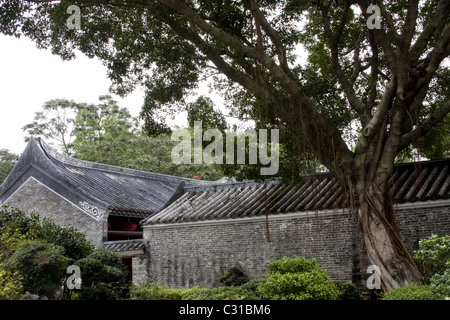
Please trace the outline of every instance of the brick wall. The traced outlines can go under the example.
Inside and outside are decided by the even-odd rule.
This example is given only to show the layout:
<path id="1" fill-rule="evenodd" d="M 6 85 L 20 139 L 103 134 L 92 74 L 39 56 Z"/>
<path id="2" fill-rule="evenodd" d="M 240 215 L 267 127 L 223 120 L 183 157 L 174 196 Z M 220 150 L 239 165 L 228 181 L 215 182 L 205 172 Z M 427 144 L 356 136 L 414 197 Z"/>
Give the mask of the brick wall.
<path id="1" fill-rule="evenodd" d="M 191 287 L 197 285 L 211 287 L 220 285 L 218 278 L 235 264 L 251 278 L 258 278 L 266 275 L 266 267 L 268 263 L 284 256 L 304 256 L 308 258 L 316 258 L 323 269 L 327 270 L 332 280 L 358 283 L 364 280 L 364 273 L 369 263 L 365 255 L 360 237 L 355 231 L 353 218 L 346 212 L 341 210 L 334 212 L 306 213 L 270 215 L 266 224 L 265 217 L 259 217 L 197 222 L 193 223 L 181 223 L 173 225 L 153 225 L 144 228 L 144 237 L 147 241 L 147 253 L 149 257 L 148 275 L 147 282 L 155 281 L 162 285 L 173 287 Z M 450 234 L 450 207 L 448 206 L 428 208 L 399 208 L 398 218 L 400 231 L 408 247 L 413 248 L 419 239 L 429 236 L 431 233 Z"/>
<path id="2" fill-rule="evenodd" d="M 89 216 L 77 207 L 34 179 L 28 179 L 4 204 L 21 210 L 27 212 L 37 212 L 41 218 L 49 218 L 58 225 L 65 227 L 73 227 L 86 236 L 87 240 L 97 245 L 102 245 L 106 230 L 106 224 L 107 214 L 101 220 L 97 221 Z"/>

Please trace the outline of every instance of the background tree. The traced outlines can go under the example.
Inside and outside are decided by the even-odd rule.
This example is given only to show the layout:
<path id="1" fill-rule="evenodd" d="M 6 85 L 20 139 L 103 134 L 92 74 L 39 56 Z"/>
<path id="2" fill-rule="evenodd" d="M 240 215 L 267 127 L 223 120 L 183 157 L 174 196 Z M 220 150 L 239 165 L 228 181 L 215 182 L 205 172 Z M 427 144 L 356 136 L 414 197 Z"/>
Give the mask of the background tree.
<path id="1" fill-rule="evenodd" d="M 411 0 L 376 1 L 380 14 L 380 28 L 365 24 L 371 15 L 368 11 L 370 0 L 311 0 L 307 1 L 243 0 L 184 1 L 180 0 L 139 1 L 70 1 L 70 5 L 79 4 L 82 14 L 82 30 L 71 30 L 66 26 L 68 1 L 13 1 L 1 0 L 0 5 L 1 20 L 0 32 L 10 35 L 31 37 L 42 48 L 48 48 L 65 59 L 75 58 L 75 48 L 91 57 L 96 56 L 105 62 L 115 92 L 125 94 L 138 84 L 146 85 L 148 100 L 142 111 L 148 122 L 155 122 L 153 117 L 161 117 L 157 110 L 164 108 L 173 111 L 194 88 L 205 72 L 221 73 L 233 85 L 238 85 L 255 102 L 247 107 L 266 122 L 288 132 L 292 138 L 292 151 L 300 157 L 307 150 L 334 174 L 349 194 L 349 203 L 359 220 L 370 263 L 380 266 L 383 288 L 387 289 L 422 280 L 395 227 L 393 207 L 389 200 L 388 180 L 393 171 L 395 157 L 401 150 L 418 141 L 447 116 L 450 110 L 449 89 L 437 80 L 449 73 L 443 62 L 450 55 L 450 2 L 446 0 L 419 1 Z M 301 43 L 308 52 L 308 62 L 304 65 L 295 59 L 295 51 Z M 345 138 L 352 125 L 358 126 L 362 134 L 349 143 Z M 322 86 L 309 87 L 309 82 L 321 80 Z"/>
<path id="2" fill-rule="evenodd" d="M 19 155 L 10 152 L 9 150 L 5 149 L 0 149 L 0 184 L 4 181 L 12 169 L 19 159 Z"/>
<path id="3" fill-rule="evenodd" d="M 189 127 L 194 127 L 194 121 L 202 121 L 202 127 L 204 131 L 210 129 L 217 129 L 224 133 L 227 130 L 228 126 L 225 116 L 220 112 L 215 110 L 214 102 L 208 97 L 204 96 L 199 96 L 194 102 L 187 104 L 187 118 Z"/>
<path id="4" fill-rule="evenodd" d="M 39 136 L 45 139 L 49 144 L 54 146 L 61 150 L 64 154 L 69 155 L 73 154 L 72 146 L 75 115 L 81 104 L 76 103 L 65 99 L 56 99 L 46 102 L 42 107 L 42 111 L 35 113 L 34 120 L 33 122 L 26 125 L 22 128 L 28 134 L 25 139 L 27 142 L 31 136 Z"/>
<path id="5" fill-rule="evenodd" d="M 178 143 L 171 140 L 170 134 L 164 133 L 150 136 L 145 132 L 136 118 L 132 117 L 128 110 L 119 106 L 109 95 L 99 96 L 99 104 L 80 103 L 63 99 L 48 101 L 43 106 L 43 111 L 36 113 L 35 119 L 39 119 L 25 126 L 28 134 L 40 136 L 55 146 L 62 146 L 64 153 L 78 159 L 125 167 L 140 170 L 206 180 L 218 180 L 224 175 L 220 165 L 193 164 L 180 166 L 173 163 L 171 157 L 171 150 Z M 206 128 L 218 125 L 224 131 L 226 127 L 225 118 L 215 111 L 211 101 L 206 98 L 202 98 L 190 105 L 188 114 L 195 116 L 202 114 L 209 114 L 210 118 L 205 122 Z M 4 150 L 0 150 L 1 161 L 0 166 L 1 174 L 6 177 L 19 157 Z M 71 116 L 50 118 L 48 114 L 70 114 Z M 61 145 L 61 141 L 67 141 Z M 63 133 L 66 135 L 63 140 Z"/>
<path id="6" fill-rule="evenodd" d="M 79 107 L 77 111 L 74 123 L 72 147 L 74 151 L 74 157 L 80 159 L 114 165 L 119 165 L 126 154 L 128 148 L 124 147 L 134 136 L 132 130 L 134 119 L 126 108 L 120 108 L 110 95 L 99 97 L 100 103 L 97 105 L 84 105 Z"/>

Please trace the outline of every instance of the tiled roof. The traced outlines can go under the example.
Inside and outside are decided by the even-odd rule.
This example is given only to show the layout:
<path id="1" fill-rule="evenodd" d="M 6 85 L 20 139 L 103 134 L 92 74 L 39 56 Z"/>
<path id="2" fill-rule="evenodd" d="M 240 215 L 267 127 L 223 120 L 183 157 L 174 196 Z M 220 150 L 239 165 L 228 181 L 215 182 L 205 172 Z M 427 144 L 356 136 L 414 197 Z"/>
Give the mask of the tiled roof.
<path id="1" fill-rule="evenodd" d="M 0 188 L 0 200 L 5 201 L 20 185 L 29 176 L 33 176 L 56 192 L 63 194 L 65 198 L 73 203 L 78 204 L 83 199 L 103 210 L 111 210 L 113 214 L 144 217 L 151 213 L 159 212 L 171 198 L 181 185 L 189 186 L 206 184 L 210 182 L 136 170 L 86 161 L 76 159 L 62 155 L 48 145 L 40 139 L 36 140 L 32 138 L 18 162 Z"/>
<path id="2" fill-rule="evenodd" d="M 131 251 L 144 250 L 145 246 L 144 241 L 143 239 L 136 239 L 134 240 L 127 240 L 111 241 L 107 241 L 102 244 L 104 244 L 104 248 L 109 251 L 120 252 L 127 252 Z"/>
<path id="3" fill-rule="evenodd" d="M 313 211 L 348 207 L 348 202 L 342 188 L 334 177 L 328 173 L 305 176 L 302 184 L 295 186 L 285 185 L 275 181 L 271 181 L 263 183 L 247 182 L 213 186 L 189 187 L 184 188 L 185 192 L 177 199 L 160 212 L 145 219 L 143 223 L 147 224 L 170 223 L 214 219 L 232 218 L 259 215 L 269 213 L 273 214 L 302 211 Z M 448 199 L 450 191 L 450 159 L 438 161 L 430 161 L 397 165 L 389 182 L 391 195 L 395 203 L 400 203 L 444 199 Z"/>

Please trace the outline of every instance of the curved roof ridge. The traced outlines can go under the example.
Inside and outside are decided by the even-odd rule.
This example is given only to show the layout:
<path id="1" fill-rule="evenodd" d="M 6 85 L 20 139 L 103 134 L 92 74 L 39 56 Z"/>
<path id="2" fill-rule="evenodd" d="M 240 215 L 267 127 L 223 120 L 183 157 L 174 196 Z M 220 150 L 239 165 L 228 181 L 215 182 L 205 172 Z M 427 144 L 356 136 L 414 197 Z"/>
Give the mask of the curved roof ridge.
<path id="1" fill-rule="evenodd" d="M 157 180 L 161 180 L 184 181 L 201 185 L 202 184 L 209 184 L 211 181 L 206 181 L 170 175 L 135 169 L 106 164 L 99 163 L 86 160 L 77 159 L 72 157 L 67 156 L 57 151 L 57 150 L 46 143 L 40 138 L 38 138 L 38 142 L 42 149 L 48 157 L 57 161 L 65 165 L 105 171 L 105 172 L 109 172 L 118 173 L 122 175 L 143 176 L 147 178 L 151 178 Z"/>

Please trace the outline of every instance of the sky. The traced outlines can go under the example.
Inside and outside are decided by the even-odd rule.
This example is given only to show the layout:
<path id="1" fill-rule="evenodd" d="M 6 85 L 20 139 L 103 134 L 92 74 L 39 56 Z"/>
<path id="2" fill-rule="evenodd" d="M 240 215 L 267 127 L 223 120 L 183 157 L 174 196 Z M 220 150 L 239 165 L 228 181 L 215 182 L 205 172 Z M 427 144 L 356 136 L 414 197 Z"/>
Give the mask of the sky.
<path id="1" fill-rule="evenodd" d="M 77 102 L 98 103 L 98 96 L 109 93 L 109 88 L 111 83 L 106 74 L 106 69 L 99 60 L 90 59 L 80 54 L 74 61 L 62 61 L 60 57 L 52 55 L 50 51 L 37 49 L 32 41 L 26 38 L 17 38 L 0 35 L 0 149 L 6 149 L 18 154 L 22 153 L 26 145 L 24 141 L 26 133 L 20 128 L 33 121 L 35 112 L 41 111 L 42 105 L 47 101 L 58 98 L 72 99 Z M 124 99 L 112 94 L 121 107 L 126 107 L 134 117 L 138 115 L 144 99 L 144 93 L 142 89 L 137 89 Z"/>
<path id="2" fill-rule="evenodd" d="M 80 53 L 75 60 L 64 61 L 58 56 L 54 55 L 48 50 L 39 50 L 31 40 L 23 37 L 19 39 L 0 34 L 0 149 L 7 149 L 11 152 L 21 154 L 26 146 L 25 140 L 26 133 L 21 128 L 32 121 L 35 113 L 42 110 L 42 105 L 49 100 L 61 98 L 88 103 L 97 104 L 99 96 L 109 94 L 118 102 L 120 107 L 126 107 L 133 116 L 137 117 L 144 102 L 144 90 L 140 87 L 130 94 L 123 98 L 108 92 L 111 82 L 107 77 L 107 68 L 97 59 L 90 59 Z M 171 125 L 187 126 L 186 113 L 182 113 L 172 121 L 167 122 Z M 207 84 L 201 84 L 197 93 L 209 95 Z M 212 95 L 213 101 L 220 106 L 221 101 L 220 97 Z M 188 101 L 195 99 L 191 97 Z"/>

